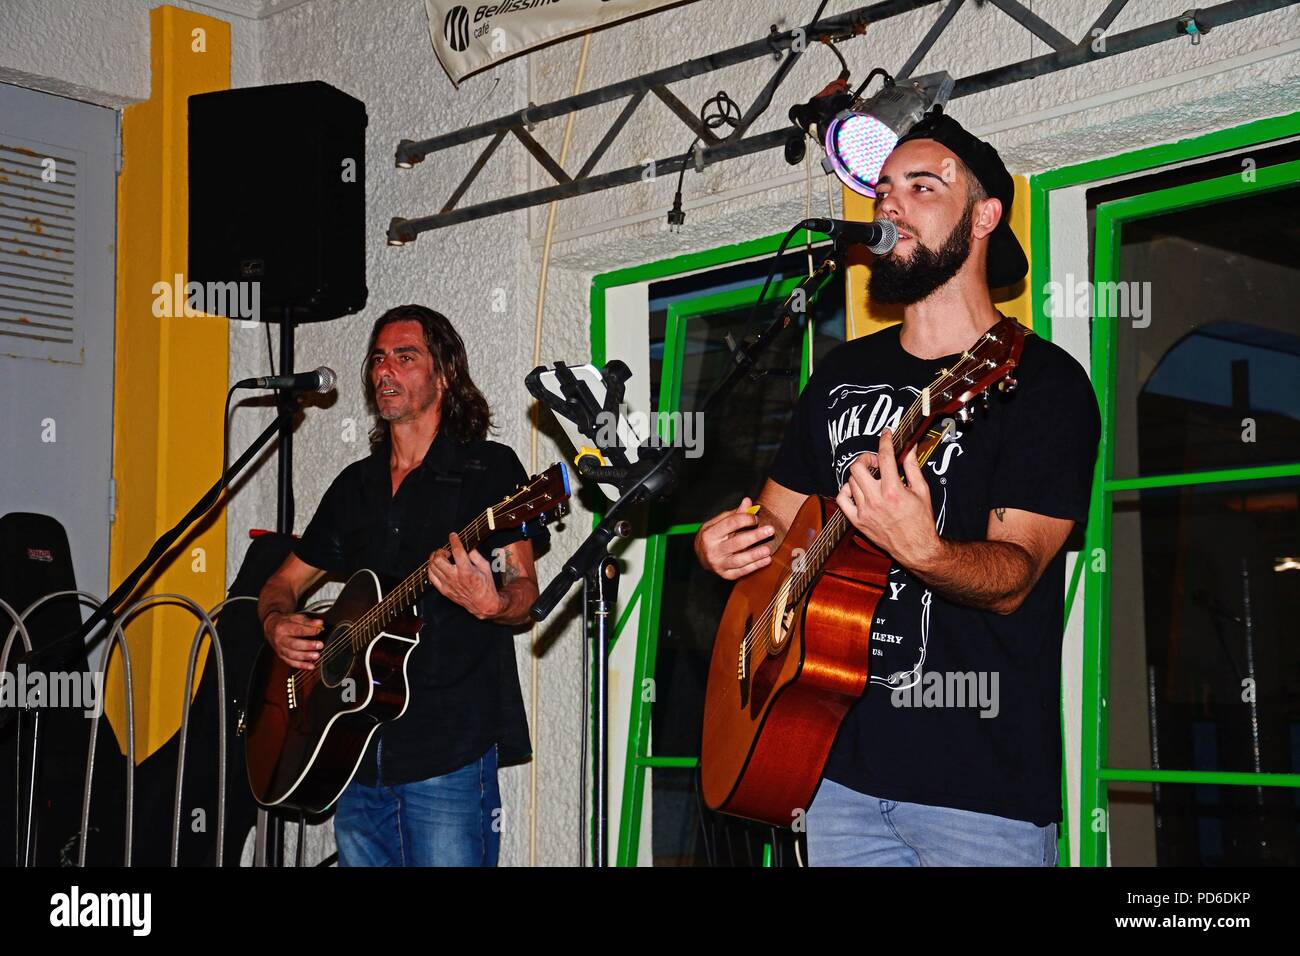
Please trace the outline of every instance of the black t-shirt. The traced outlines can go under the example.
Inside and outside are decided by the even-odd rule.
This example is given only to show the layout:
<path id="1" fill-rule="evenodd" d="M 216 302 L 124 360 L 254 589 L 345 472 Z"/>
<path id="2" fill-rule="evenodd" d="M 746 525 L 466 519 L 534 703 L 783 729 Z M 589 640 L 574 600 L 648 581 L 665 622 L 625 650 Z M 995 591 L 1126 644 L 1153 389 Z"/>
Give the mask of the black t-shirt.
<path id="1" fill-rule="evenodd" d="M 375 732 L 355 779 L 367 785 L 408 783 L 451 772 L 477 758 L 496 742 L 501 765 L 520 762 L 532 751 L 509 627 L 479 619 L 431 588 L 418 606 L 425 625 L 406 665 L 411 694 L 405 714 Z M 405 578 L 483 510 L 509 495 L 528 478 L 513 449 L 493 441 L 456 442 L 439 430 L 422 463 L 409 473 L 393 495 L 389 466 L 391 445 L 383 441 L 369 456 L 346 467 L 330 486 L 293 552 L 307 564 L 346 577 L 366 567 L 393 583 Z M 526 537 L 520 529 L 506 529 L 487 537 L 478 548 L 490 560 L 492 550 Z M 536 542 L 549 536 L 542 526 L 530 526 L 528 537 Z"/>
<path id="2" fill-rule="evenodd" d="M 954 604 L 894 564 L 874 617 L 868 690 L 848 714 L 830 754 L 823 776 L 861 792 L 884 798 L 988 813 L 1043 825 L 1060 820 L 1060 679 L 1065 555 L 1062 548 L 1019 609 L 1005 616 Z M 990 512 L 1002 507 L 1086 522 L 1099 430 L 1097 405 L 1089 380 L 1080 365 L 1059 347 L 1030 334 L 1025 342 L 1014 393 L 992 392 L 987 413 L 977 406 L 974 421 L 960 423 L 923 466 L 940 535 L 954 541 L 986 540 Z M 835 496 L 858 453 L 877 450 L 878 437 L 958 355 L 926 361 L 905 352 L 898 326 L 837 346 L 819 364 L 802 393 L 770 477 L 798 493 Z"/>

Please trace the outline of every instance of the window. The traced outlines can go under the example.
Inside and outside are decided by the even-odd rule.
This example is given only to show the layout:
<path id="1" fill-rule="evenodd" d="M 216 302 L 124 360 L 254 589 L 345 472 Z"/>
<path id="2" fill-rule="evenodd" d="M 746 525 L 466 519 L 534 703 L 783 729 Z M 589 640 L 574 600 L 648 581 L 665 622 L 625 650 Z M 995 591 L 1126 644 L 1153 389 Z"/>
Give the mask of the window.
<path id="1" fill-rule="evenodd" d="M 676 496 L 642 515 L 645 552 L 639 579 L 629 574 L 622 586 L 636 591 L 636 631 L 640 636 L 631 687 L 651 689 L 649 693 L 632 693 L 616 858 L 621 866 L 648 860 L 656 865 L 759 864 L 771 857 L 771 830 L 707 812 L 699 797 L 696 782 L 704 688 L 714 634 L 730 585 L 699 568 L 692 552 L 693 537 L 703 520 L 761 489 L 799 392 L 815 360 L 844 339 L 843 282 L 836 277 L 826 284 L 810 309 L 810 321 L 800 334 L 788 329 L 759 360 L 768 373 L 755 382 L 745 379 L 697 426 L 688 418 L 732 365 L 726 337 L 739 339 L 758 329 L 807 272 L 805 252 L 786 254 L 758 315 L 752 313 L 778 238 L 736 248 L 738 262 L 714 259 L 701 271 L 691 257 L 664 265 L 671 271 L 647 283 L 649 407 L 660 413 L 683 413 L 661 420 L 661 429 L 695 427 L 701 456 L 689 457 Z M 628 597 L 618 632 L 631 620 L 632 597 Z M 619 790 L 611 787 L 612 805 L 619 809 Z M 642 847 L 644 829 L 650 846 Z"/>
<path id="2" fill-rule="evenodd" d="M 1300 204 L 1300 162 L 1292 160 L 1201 178 L 1183 172 L 1178 184 L 1104 201 L 1096 205 L 1091 362 L 1103 418 L 1102 444 L 1084 554 L 1087 598 L 1084 653 L 1081 862 L 1127 865 L 1296 864 L 1300 858 L 1300 656 L 1292 623 L 1300 606 L 1300 572 L 1288 568 L 1300 545 L 1300 318 L 1294 305 L 1300 286 L 1294 231 Z"/>

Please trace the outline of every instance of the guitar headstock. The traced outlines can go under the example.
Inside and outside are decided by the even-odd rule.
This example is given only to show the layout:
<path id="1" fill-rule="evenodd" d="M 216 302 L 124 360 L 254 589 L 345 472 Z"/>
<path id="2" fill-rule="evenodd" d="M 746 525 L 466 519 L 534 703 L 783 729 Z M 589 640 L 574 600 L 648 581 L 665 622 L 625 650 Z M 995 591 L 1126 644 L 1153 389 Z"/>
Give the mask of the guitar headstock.
<path id="1" fill-rule="evenodd" d="M 1018 364 L 1028 330 L 1014 319 L 1006 317 L 988 331 L 928 388 L 929 413 L 931 417 L 942 414 L 962 413 L 963 421 L 968 418 L 966 406 L 978 394 L 996 384 L 1005 391 L 1015 390 L 1015 380 L 1008 375 Z"/>
<path id="2" fill-rule="evenodd" d="M 567 467 L 563 462 L 557 462 L 545 471 L 536 476 L 492 509 L 493 527 L 497 529 L 523 527 L 534 520 L 544 524 L 567 515 L 570 489 Z"/>

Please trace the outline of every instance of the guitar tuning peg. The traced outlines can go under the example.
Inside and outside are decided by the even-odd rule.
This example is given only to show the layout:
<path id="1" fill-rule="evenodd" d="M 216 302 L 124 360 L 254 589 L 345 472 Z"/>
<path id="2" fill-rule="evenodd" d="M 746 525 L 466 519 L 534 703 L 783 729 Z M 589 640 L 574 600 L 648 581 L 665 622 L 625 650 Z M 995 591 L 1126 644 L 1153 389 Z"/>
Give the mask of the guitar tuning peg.
<path id="1" fill-rule="evenodd" d="M 1009 376 L 1000 381 L 998 385 L 999 390 L 1007 394 L 1013 393 L 1019 383 L 1013 378 Z"/>
<path id="2" fill-rule="evenodd" d="M 971 421 L 973 414 L 969 406 L 965 405 L 958 410 L 957 415 L 958 420 L 963 423 L 967 423 Z"/>

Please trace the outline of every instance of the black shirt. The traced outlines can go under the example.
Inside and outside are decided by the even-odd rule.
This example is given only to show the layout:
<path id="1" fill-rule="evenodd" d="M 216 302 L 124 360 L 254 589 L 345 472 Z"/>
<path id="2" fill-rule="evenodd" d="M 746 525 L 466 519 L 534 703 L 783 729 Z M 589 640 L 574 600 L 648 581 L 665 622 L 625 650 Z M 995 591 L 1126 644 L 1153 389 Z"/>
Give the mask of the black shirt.
<path id="1" fill-rule="evenodd" d="M 882 798 L 989 813 L 1043 825 L 1060 820 L 1060 681 L 1065 554 L 1062 548 L 1018 610 L 1004 616 L 951 603 L 895 564 L 872 625 L 871 673 L 866 693 L 848 714 L 829 756 L 823 776 L 861 792 Z M 1003 507 L 1086 522 L 1100 421 L 1093 391 L 1083 368 L 1061 348 L 1030 334 L 1025 343 L 1014 393 L 992 392 L 989 410 L 962 424 L 923 466 L 940 535 L 954 541 L 986 540 L 990 511 Z M 834 496 L 859 452 L 877 450 L 878 437 L 957 356 L 924 361 L 904 351 L 898 325 L 837 347 L 821 361 L 805 387 L 770 476 L 795 492 Z"/>
<path id="2" fill-rule="evenodd" d="M 431 588 L 418 607 L 425 626 L 406 666 L 411 696 L 404 716 L 382 726 L 373 736 L 355 779 L 368 786 L 408 783 L 455 771 L 498 744 L 500 764 L 519 763 L 532 751 L 509 627 L 478 619 Z M 389 441 L 379 444 L 368 458 L 350 464 L 333 481 L 293 552 L 303 561 L 333 574 L 347 576 L 367 567 L 392 582 L 405 578 L 483 510 L 509 495 L 528 478 L 514 451 L 495 441 L 456 442 L 439 430 L 422 463 L 405 477 L 394 496 L 391 489 Z M 487 537 L 478 549 L 490 559 L 492 550 L 526 537 L 520 529 L 506 529 Z M 534 526 L 527 536 L 537 542 L 549 536 L 542 526 Z M 499 588 L 501 572 L 493 570 Z"/>

